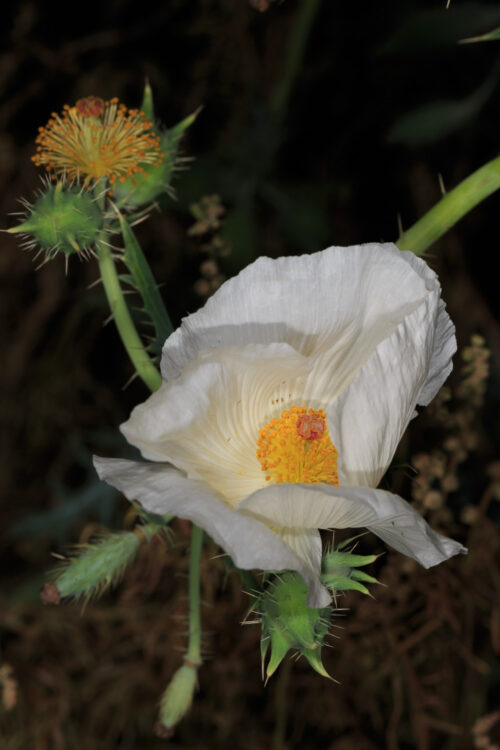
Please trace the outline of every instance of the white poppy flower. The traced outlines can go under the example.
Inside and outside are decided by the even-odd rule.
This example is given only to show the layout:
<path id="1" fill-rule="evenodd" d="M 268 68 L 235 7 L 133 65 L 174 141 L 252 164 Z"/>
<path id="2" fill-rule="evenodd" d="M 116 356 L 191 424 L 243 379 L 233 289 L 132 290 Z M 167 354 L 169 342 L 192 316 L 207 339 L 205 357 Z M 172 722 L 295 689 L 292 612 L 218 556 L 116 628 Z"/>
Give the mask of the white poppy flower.
<path id="1" fill-rule="evenodd" d="M 454 329 L 440 297 L 440 285 L 433 271 L 420 259 L 389 244 L 368 244 L 346 248 L 332 247 L 316 254 L 275 259 L 261 258 L 225 284 L 165 342 L 162 359 L 163 386 L 133 411 L 121 430 L 149 462 L 96 458 L 98 475 L 152 512 L 176 515 L 202 526 L 241 569 L 298 570 L 309 587 L 308 605 L 322 608 L 331 597 L 320 582 L 321 544 L 319 529 L 366 527 L 395 549 L 429 567 L 465 550 L 459 543 L 435 533 L 417 512 L 401 498 L 377 487 L 418 404 L 428 405 L 452 369 L 451 358 L 456 349 Z"/>

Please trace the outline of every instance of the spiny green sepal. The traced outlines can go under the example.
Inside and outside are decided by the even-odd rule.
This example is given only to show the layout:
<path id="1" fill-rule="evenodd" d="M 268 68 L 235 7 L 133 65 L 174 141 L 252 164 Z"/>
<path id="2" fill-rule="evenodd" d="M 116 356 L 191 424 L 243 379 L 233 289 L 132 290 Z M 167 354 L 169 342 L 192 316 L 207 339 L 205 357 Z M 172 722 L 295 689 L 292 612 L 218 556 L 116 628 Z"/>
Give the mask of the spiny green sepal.
<path id="1" fill-rule="evenodd" d="M 377 559 L 378 555 L 358 555 L 348 551 L 342 551 L 345 544 L 341 547 L 328 551 L 324 556 L 322 562 L 322 569 L 321 582 L 331 590 L 334 595 L 338 591 L 356 590 L 368 596 L 372 596 L 365 583 L 379 584 L 378 580 L 358 568 L 360 568 L 373 563 Z"/>
<path id="2" fill-rule="evenodd" d="M 260 612 L 262 629 L 261 644 L 262 667 L 267 681 L 276 670 L 288 651 L 293 649 L 304 655 L 314 669 L 324 676 L 328 676 L 321 660 L 321 648 L 328 630 L 332 613 L 332 607 L 317 609 L 309 608 L 306 603 L 308 591 L 303 579 L 295 572 L 287 572 L 272 579 L 255 604 L 253 609 Z M 271 652 L 266 666 L 265 661 L 268 650 Z"/>
<path id="3" fill-rule="evenodd" d="M 154 107 L 153 94 L 151 86 L 148 80 L 146 80 L 143 95 L 142 103 L 140 108 L 148 120 L 152 122 L 154 121 Z"/>
<path id="4" fill-rule="evenodd" d="M 48 183 L 33 205 L 26 203 L 27 213 L 25 221 L 6 231 L 10 233 L 24 235 L 30 242 L 29 246 L 34 247 L 39 246 L 49 260 L 60 252 L 67 256 L 75 253 L 84 257 L 91 252 L 105 221 L 103 215 L 91 192 L 75 186 L 69 186 L 62 180 L 53 185 Z"/>

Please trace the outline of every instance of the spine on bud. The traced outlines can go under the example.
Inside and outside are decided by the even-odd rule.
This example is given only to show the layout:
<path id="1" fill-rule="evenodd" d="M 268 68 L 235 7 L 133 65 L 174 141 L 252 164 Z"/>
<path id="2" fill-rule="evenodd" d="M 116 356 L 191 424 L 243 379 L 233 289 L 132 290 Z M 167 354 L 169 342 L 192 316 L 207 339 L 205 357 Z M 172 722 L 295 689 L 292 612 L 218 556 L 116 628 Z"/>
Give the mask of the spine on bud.
<path id="1" fill-rule="evenodd" d="M 104 224 L 104 217 L 98 205 L 88 191 L 84 191 L 76 185 L 68 186 L 64 180 L 60 180 L 54 186 L 48 183 L 33 205 L 26 202 L 26 218 L 24 222 L 6 231 L 12 234 L 19 234 L 25 239 L 27 247 L 44 252 L 48 261 L 61 253 L 67 258 L 74 253 L 81 258 L 87 258 L 93 254 L 95 245 Z"/>

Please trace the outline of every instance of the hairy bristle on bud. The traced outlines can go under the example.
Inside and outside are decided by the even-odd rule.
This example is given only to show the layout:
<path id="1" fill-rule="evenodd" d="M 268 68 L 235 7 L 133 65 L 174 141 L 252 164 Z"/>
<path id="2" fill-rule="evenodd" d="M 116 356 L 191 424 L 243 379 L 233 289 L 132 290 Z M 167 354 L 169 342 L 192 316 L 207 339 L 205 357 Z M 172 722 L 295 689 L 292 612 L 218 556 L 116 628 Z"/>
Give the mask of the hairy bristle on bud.
<path id="1" fill-rule="evenodd" d="M 150 542 L 153 536 L 164 527 L 157 524 L 151 523 L 140 527 L 140 533 L 128 532 L 122 532 L 109 535 L 86 547 L 82 554 L 70 558 L 61 570 L 56 580 L 57 588 L 61 597 L 88 600 L 94 596 L 98 596 L 111 586 L 116 585 L 135 558 L 140 546 L 146 542 Z"/>

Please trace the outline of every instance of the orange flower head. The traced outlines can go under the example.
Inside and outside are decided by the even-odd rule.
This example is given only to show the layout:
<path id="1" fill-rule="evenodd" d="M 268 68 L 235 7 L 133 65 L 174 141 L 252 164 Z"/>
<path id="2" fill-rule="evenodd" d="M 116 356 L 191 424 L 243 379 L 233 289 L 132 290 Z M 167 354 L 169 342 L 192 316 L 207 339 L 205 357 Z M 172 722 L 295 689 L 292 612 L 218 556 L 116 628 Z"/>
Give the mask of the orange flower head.
<path id="1" fill-rule="evenodd" d="M 107 179 L 111 185 L 139 173 L 144 173 L 148 165 L 158 166 L 165 157 L 160 148 L 160 138 L 153 125 L 139 109 L 129 109 L 115 98 L 106 101 L 91 95 L 77 101 L 74 106 L 65 105 L 62 114 L 53 113 L 46 126 L 40 128 L 36 139 L 37 153 L 31 158 L 37 166 L 42 166 L 54 177 L 64 174 L 70 179 L 82 179 L 86 185 L 92 180 Z"/>

